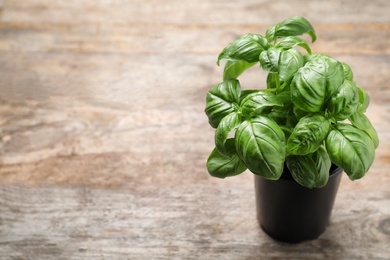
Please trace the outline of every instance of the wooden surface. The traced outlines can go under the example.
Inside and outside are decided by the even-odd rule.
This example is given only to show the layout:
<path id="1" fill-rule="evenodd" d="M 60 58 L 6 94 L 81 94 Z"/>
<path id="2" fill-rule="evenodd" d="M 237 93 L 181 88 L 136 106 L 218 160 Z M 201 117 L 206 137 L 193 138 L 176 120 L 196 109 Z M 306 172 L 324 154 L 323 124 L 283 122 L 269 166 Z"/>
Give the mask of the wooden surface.
<path id="1" fill-rule="evenodd" d="M 385 0 L 361 1 L 267 1 L 151 0 L 147 1 L 103 0 L 79 0 L 57 1 L 33 0 L 2 0 L 0 7 L 0 259 L 390 259 L 390 130 L 390 58 L 390 2 Z M 206 159 L 213 146 L 213 132 L 204 113 L 206 91 L 221 81 L 222 69 L 214 64 L 219 51 L 237 36 L 250 32 L 263 34 L 267 27 L 292 15 L 303 15 L 312 22 L 317 31 L 318 41 L 312 46 L 313 52 L 324 52 L 350 64 L 354 71 L 357 84 L 367 90 L 371 97 L 371 105 L 367 113 L 378 131 L 381 142 L 376 155 L 376 161 L 365 178 L 352 182 L 344 174 L 329 228 L 319 239 L 295 245 L 274 242 L 260 230 L 256 221 L 252 173 L 247 172 L 234 178 L 220 180 L 208 176 L 205 166 Z M 241 81 L 244 88 L 264 87 L 264 75 L 254 68 Z"/>

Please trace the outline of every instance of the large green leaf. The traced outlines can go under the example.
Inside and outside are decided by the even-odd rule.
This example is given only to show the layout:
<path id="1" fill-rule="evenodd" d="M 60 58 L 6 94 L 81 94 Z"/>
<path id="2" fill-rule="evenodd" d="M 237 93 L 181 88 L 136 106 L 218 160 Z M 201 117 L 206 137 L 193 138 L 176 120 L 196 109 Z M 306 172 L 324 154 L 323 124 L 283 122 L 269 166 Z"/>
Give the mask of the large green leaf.
<path id="1" fill-rule="evenodd" d="M 331 161 L 344 170 L 351 180 L 362 178 L 369 169 L 374 160 L 375 154 L 375 148 L 372 140 L 366 132 L 355 127 L 354 126 L 342 123 L 336 123 L 331 129 L 326 139 L 326 149 L 331 159 Z"/>
<path id="2" fill-rule="evenodd" d="M 329 157 L 327 153 L 324 148 L 320 147 L 313 153 L 301 156 L 297 155 L 291 155 L 287 156 L 286 161 L 287 166 L 291 173 L 295 181 L 301 185 L 310 188 L 320 188 L 326 185 L 328 181 L 329 177 L 329 171 L 331 166 L 331 162 Z"/>
<path id="3" fill-rule="evenodd" d="M 294 49 L 290 49 L 288 50 L 282 51 L 280 56 L 278 68 L 279 68 L 279 75 L 280 79 L 282 82 L 286 82 L 290 80 L 300 68 L 304 65 L 304 61 L 303 56 L 300 52 Z"/>
<path id="4" fill-rule="evenodd" d="M 311 112 L 317 112 L 322 110 L 325 101 L 333 95 L 344 81 L 344 72 L 341 63 L 334 59 L 324 55 L 313 55 L 308 61 L 295 75 L 291 84 L 291 96 L 292 100 L 297 107 L 304 111 Z"/>
<path id="5" fill-rule="evenodd" d="M 379 140 L 378 135 L 375 129 L 368 118 L 362 113 L 358 112 L 355 113 L 349 117 L 349 121 L 356 127 L 368 133 L 372 140 L 374 144 L 375 148 L 377 148 L 379 144 Z"/>
<path id="6" fill-rule="evenodd" d="M 269 112 L 270 110 L 273 106 L 283 106 L 283 104 L 279 98 L 276 95 L 269 91 L 259 90 L 259 91 L 252 93 L 248 95 L 241 101 L 240 106 L 242 114 L 246 116 L 250 117 L 263 114 L 265 112 Z"/>
<path id="7" fill-rule="evenodd" d="M 351 115 L 356 112 L 359 105 L 359 95 L 358 90 L 355 84 L 352 81 L 346 80 L 344 82 L 338 89 L 331 97 L 328 103 L 326 104 L 326 108 L 329 112 L 331 116 L 338 120 L 343 120 L 347 118 Z"/>
<path id="8" fill-rule="evenodd" d="M 227 80 L 232 78 L 236 78 L 242 74 L 245 70 L 251 67 L 257 63 L 258 62 L 247 63 L 249 62 L 243 61 L 244 60 L 238 61 L 228 60 L 225 65 L 224 69 L 223 80 Z"/>
<path id="9" fill-rule="evenodd" d="M 284 133 L 276 123 L 270 119 L 260 116 L 246 120 L 242 123 L 237 130 L 235 136 L 237 152 L 250 171 L 267 179 L 274 180 L 279 179 L 283 171 L 285 156 L 285 140 Z"/>
<path id="10" fill-rule="evenodd" d="M 216 128 L 221 120 L 227 115 L 235 111 L 236 104 L 238 104 L 240 99 L 241 88 L 238 80 L 234 79 L 229 79 L 215 86 L 207 93 L 206 100 L 206 105 L 205 112 L 209 118 L 209 122 L 212 127 Z"/>
<path id="11" fill-rule="evenodd" d="M 282 50 L 272 47 L 271 46 L 268 50 L 261 52 L 259 59 L 262 69 L 269 72 L 274 72 L 274 73 L 279 71 L 279 59 L 281 51 Z"/>
<path id="12" fill-rule="evenodd" d="M 223 178 L 237 175 L 243 172 L 247 169 L 244 163 L 240 159 L 236 151 L 234 139 L 228 139 L 226 143 L 226 148 L 227 156 L 221 155 L 216 148 L 212 152 L 209 157 L 207 161 L 207 168 L 210 175 L 216 177 Z"/>
<path id="13" fill-rule="evenodd" d="M 241 60 L 250 63 L 259 61 L 259 56 L 262 51 L 269 47 L 268 41 L 263 36 L 256 34 L 247 34 L 238 38 L 231 43 L 226 47 L 223 50 L 218 56 L 217 65 L 223 59 L 237 61 Z"/>
<path id="14" fill-rule="evenodd" d="M 241 123 L 242 122 L 240 114 L 236 113 L 237 112 L 232 112 L 221 120 L 215 132 L 215 141 L 216 147 L 220 154 L 224 155 L 228 155 L 225 148 L 225 144 L 228 137 L 229 133 L 236 129 Z"/>
<path id="15" fill-rule="evenodd" d="M 285 38 L 284 38 L 278 42 L 277 42 L 275 46 L 276 48 L 280 48 L 286 50 L 290 49 L 296 46 L 299 46 L 303 48 L 310 54 L 311 54 L 311 50 L 309 46 L 305 40 L 299 37 L 295 36 L 290 36 Z"/>
<path id="16" fill-rule="evenodd" d="M 286 149 L 289 154 L 298 155 L 304 155 L 315 152 L 322 143 L 326 137 L 328 133 L 330 128 L 330 124 L 326 118 L 320 115 L 314 115 L 312 116 L 306 116 L 301 118 L 298 123 L 295 127 L 291 135 L 288 140 Z"/>
<path id="17" fill-rule="evenodd" d="M 305 18 L 298 16 L 293 16 L 269 28 L 268 29 L 266 33 L 266 37 L 270 42 L 280 37 L 295 36 L 306 34 L 310 35 L 313 43 L 316 39 L 316 34 L 314 29 L 310 23 L 310 22 L 305 19 Z"/>

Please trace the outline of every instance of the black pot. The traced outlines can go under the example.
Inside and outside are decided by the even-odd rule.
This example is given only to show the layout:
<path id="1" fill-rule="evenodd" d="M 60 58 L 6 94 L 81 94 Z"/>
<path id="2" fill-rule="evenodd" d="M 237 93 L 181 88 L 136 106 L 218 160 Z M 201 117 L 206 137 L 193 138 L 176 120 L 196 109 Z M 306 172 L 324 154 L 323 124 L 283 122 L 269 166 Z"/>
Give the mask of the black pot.
<path id="1" fill-rule="evenodd" d="M 272 238 L 283 242 L 294 243 L 315 239 L 324 232 L 327 227 L 341 178 L 343 169 L 332 166 L 328 183 L 322 188 L 316 188 L 310 189 L 302 186 L 293 180 L 291 175 L 286 167 L 285 172 L 279 180 L 275 181 L 266 180 L 259 176 L 255 175 L 255 185 L 257 208 L 257 216 L 259 223 L 264 231 Z"/>

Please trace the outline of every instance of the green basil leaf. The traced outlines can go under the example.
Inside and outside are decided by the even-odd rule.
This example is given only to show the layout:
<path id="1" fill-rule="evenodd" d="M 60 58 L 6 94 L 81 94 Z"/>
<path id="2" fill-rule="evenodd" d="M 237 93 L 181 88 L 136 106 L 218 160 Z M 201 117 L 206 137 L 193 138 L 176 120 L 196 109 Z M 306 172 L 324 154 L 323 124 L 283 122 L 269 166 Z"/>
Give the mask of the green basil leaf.
<path id="1" fill-rule="evenodd" d="M 263 91 L 261 90 L 250 94 L 243 99 L 240 104 L 241 111 L 243 115 L 250 117 L 263 114 L 263 113 L 268 111 L 269 113 L 273 106 L 283 106 L 283 103 L 279 100 L 277 96 L 271 92 L 267 91 Z"/>
<path id="2" fill-rule="evenodd" d="M 272 41 L 280 37 L 295 36 L 299 36 L 305 34 L 307 34 L 311 36 L 312 41 L 313 43 L 316 39 L 316 34 L 314 29 L 310 23 L 310 22 L 305 19 L 305 18 L 298 16 L 293 16 L 271 27 L 267 30 L 266 36 L 268 40 L 268 41 Z"/>
<path id="3" fill-rule="evenodd" d="M 377 148 L 379 144 L 379 140 L 378 135 L 375 129 L 368 118 L 362 113 L 358 112 L 355 113 L 349 117 L 349 120 L 352 124 L 354 126 L 368 133 L 368 134 L 371 138 L 374 144 L 374 147 Z"/>
<path id="4" fill-rule="evenodd" d="M 255 89 L 257 90 L 243 90 L 241 91 L 240 100 L 240 105 L 244 99 L 249 95 L 253 93 L 256 93 L 261 90 L 259 90 Z"/>
<path id="5" fill-rule="evenodd" d="M 238 80 L 234 79 L 229 79 L 215 86 L 207 92 L 206 101 L 206 105 L 205 112 L 209 119 L 209 122 L 212 127 L 216 128 L 221 120 L 227 115 L 235 111 L 235 104 L 239 104 L 241 89 L 240 84 Z"/>
<path id="6" fill-rule="evenodd" d="M 242 74 L 245 70 L 255 65 L 257 62 L 248 63 L 248 62 L 242 60 L 240 61 L 236 61 L 228 60 L 225 65 L 224 70 L 223 79 L 226 80 L 232 78 L 236 78 Z"/>
<path id="7" fill-rule="evenodd" d="M 371 139 L 367 133 L 351 125 L 340 123 L 336 123 L 331 129 L 326 139 L 326 150 L 327 150 L 332 162 L 344 170 L 351 180 L 355 180 L 363 177 L 373 163 L 375 155 L 375 148 Z"/>
<path id="8" fill-rule="evenodd" d="M 266 39 L 270 42 L 274 41 L 276 40 L 275 35 L 275 33 L 276 25 L 273 25 L 269 27 L 266 32 Z"/>
<path id="9" fill-rule="evenodd" d="M 326 137 L 328 133 L 330 128 L 330 124 L 328 120 L 324 116 L 318 115 L 311 116 L 306 116 L 301 118 L 298 123 L 295 127 L 292 133 L 287 142 L 287 152 L 294 155 L 304 155 L 315 152 L 322 143 Z"/>
<path id="10" fill-rule="evenodd" d="M 241 160 L 236 152 L 234 139 L 228 139 L 226 143 L 226 151 L 228 156 L 221 155 L 216 148 L 212 152 L 209 157 L 207 161 L 207 168 L 210 175 L 215 177 L 222 178 L 233 176 L 237 175 L 243 172 L 247 169 L 245 165 Z"/>
<path id="11" fill-rule="evenodd" d="M 358 111 L 362 113 L 365 113 L 368 107 L 370 102 L 370 98 L 366 91 L 363 89 L 358 87 L 359 98 L 360 106 L 358 107 Z"/>
<path id="12" fill-rule="evenodd" d="M 278 66 L 280 79 L 282 82 L 286 82 L 290 80 L 300 68 L 304 65 L 304 61 L 303 56 L 300 52 L 294 49 L 288 49 L 290 50 L 283 51 L 281 52 Z"/>
<path id="13" fill-rule="evenodd" d="M 303 48 L 310 54 L 311 54 L 311 49 L 308 44 L 305 40 L 299 37 L 295 36 L 290 36 L 285 38 L 284 38 L 277 43 L 276 43 L 275 47 L 278 48 L 280 48 L 286 50 L 290 49 L 296 46 L 299 46 Z"/>
<path id="14" fill-rule="evenodd" d="M 291 155 L 287 156 L 286 161 L 287 166 L 290 171 L 292 176 L 297 183 L 308 188 L 321 188 L 325 186 L 328 181 L 329 177 L 329 171 L 331 166 L 331 162 L 329 157 L 326 151 L 322 147 L 318 147 L 320 148 L 314 153 L 301 156 L 295 155 Z"/>
<path id="15" fill-rule="evenodd" d="M 294 104 L 301 110 L 309 112 L 317 112 L 322 110 L 325 101 L 334 94 L 334 93 L 344 81 L 344 72 L 341 63 L 334 59 L 323 55 L 314 56 L 313 54 L 309 61 L 301 68 L 298 71 L 295 75 L 291 84 L 291 97 Z"/>
<path id="16" fill-rule="evenodd" d="M 225 144 L 228 137 L 229 133 L 236 129 L 241 123 L 242 122 L 241 117 L 238 113 L 234 112 L 233 112 L 223 118 L 220 122 L 216 130 L 215 135 L 215 141 L 216 147 L 219 153 L 223 155 L 227 155 L 226 154 Z"/>
<path id="17" fill-rule="evenodd" d="M 277 124 L 270 119 L 260 116 L 248 119 L 241 124 L 237 130 L 235 136 L 236 146 L 237 152 L 248 168 L 253 173 L 261 176 L 266 179 L 273 180 L 279 179 L 284 169 L 285 151 L 285 137 L 283 132 Z"/>
<path id="18" fill-rule="evenodd" d="M 356 112 L 359 105 L 359 97 L 358 90 L 355 84 L 351 81 L 345 80 L 343 84 L 339 88 L 331 97 L 326 107 L 328 110 L 331 116 L 338 120 L 342 120 L 346 119 L 351 115 Z"/>
<path id="19" fill-rule="evenodd" d="M 259 59 L 262 69 L 269 72 L 278 72 L 279 70 L 279 66 L 278 68 L 279 63 L 279 59 L 281 51 L 282 50 L 272 47 L 271 46 L 268 50 L 261 52 Z"/>
<path id="20" fill-rule="evenodd" d="M 268 46 L 268 42 L 265 37 L 257 34 L 248 34 L 241 36 L 235 40 L 222 50 L 218 57 L 217 64 L 223 59 L 232 60 L 236 61 L 241 60 L 251 63 L 259 61 L 259 56 L 262 51 Z"/>
<path id="21" fill-rule="evenodd" d="M 352 81 L 353 79 L 353 73 L 349 65 L 343 62 L 341 62 L 344 72 L 345 79 Z"/>

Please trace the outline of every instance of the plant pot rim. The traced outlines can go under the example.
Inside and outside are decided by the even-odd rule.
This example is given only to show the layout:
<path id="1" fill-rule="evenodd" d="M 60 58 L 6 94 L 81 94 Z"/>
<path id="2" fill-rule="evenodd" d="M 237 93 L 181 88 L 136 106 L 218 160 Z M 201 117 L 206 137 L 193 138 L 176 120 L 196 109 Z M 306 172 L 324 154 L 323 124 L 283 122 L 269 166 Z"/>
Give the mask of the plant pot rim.
<path id="1" fill-rule="evenodd" d="M 279 180 L 291 181 L 295 181 L 292 176 L 286 165 L 285 165 L 283 173 L 280 178 Z M 329 171 L 329 178 L 333 178 L 333 176 L 337 175 L 337 174 L 342 172 L 344 170 L 333 163 Z"/>

